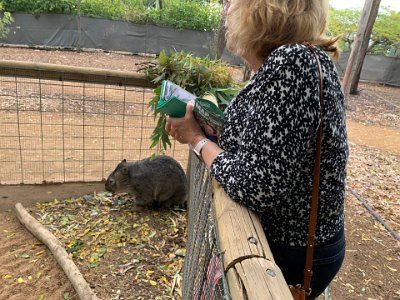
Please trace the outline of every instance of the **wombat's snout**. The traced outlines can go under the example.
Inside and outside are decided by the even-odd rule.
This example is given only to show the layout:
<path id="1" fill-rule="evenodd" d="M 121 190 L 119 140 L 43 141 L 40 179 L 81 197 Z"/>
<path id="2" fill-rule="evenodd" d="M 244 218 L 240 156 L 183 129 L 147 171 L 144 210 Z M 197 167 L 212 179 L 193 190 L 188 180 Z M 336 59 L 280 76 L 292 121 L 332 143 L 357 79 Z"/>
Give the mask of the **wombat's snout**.
<path id="1" fill-rule="evenodd" d="M 105 184 L 105 188 L 106 190 L 111 192 L 115 192 L 116 186 L 116 181 L 112 178 L 108 178 Z"/>

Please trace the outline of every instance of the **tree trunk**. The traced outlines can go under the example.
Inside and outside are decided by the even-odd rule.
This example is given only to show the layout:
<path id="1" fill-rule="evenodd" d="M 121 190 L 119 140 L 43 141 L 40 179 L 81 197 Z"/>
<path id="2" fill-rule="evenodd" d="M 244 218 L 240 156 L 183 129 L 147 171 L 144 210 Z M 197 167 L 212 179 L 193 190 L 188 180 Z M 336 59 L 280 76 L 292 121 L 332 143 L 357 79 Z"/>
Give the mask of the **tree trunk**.
<path id="1" fill-rule="evenodd" d="M 224 50 L 226 46 L 226 36 L 225 17 L 223 16 L 221 20 L 220 28 L 219 29 L 217 35 L 216 52 L 218 60 L 219 59 L 222 57 Z"/>
<path id="2" fill-rule="evenodd" d="M 379 10 L 380 0 L 366 0 L 365 3 L 362 14 L 357 34 L 356 34 L 353 46 L 347 64 L 346 70 L 343 81 L 343 88 L 345 95 L 356 94 L 363 63 L 367 51 L 372 30 L 373 26 Z"/>
<path id="3" fill-rule="evenodd" d="M 76 47 L 78 52 L 80 52 L 81 48 L 81 20 L 80 15 L 81 11 L 81 0 L 77 0 L 77 45 Z"/>
<path id="4" fill-rule="evenodd" d="M 157 0 L 156 5 L 157 3 L 157 8 L 160 10 L 164 9 L 163 8 L 163 4 L 162 0 Z"/>
<path id="5" fill-rule="evenodd" d="M 216 49 L 217 58 L 220 59 L 226 46 L 226 28 L 225 23 L 226 19 L 226 15 L 224 11 L 225 7 L 224 8 L 225 1 L 230 1 L 228 0 L 219 0 L 219 2 L 222 7 L 221 20 L 219 29 L 217 34 Z"/>

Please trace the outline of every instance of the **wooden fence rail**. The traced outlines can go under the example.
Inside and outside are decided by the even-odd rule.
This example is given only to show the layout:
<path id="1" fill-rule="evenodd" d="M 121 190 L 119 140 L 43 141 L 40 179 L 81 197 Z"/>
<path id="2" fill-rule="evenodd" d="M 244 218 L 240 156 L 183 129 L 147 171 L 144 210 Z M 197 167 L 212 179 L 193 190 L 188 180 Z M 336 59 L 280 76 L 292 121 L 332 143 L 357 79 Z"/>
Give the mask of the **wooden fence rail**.
<path id="1" fill-rule="evenodd" d="M 16 77 L 49 79 L 69 81 L 88 82 L 106 84 L 112 84 L 122 86 L 135 86 L 143 88 L 154 88 L 157 86 L 147 78 L 145 74 L 113 70 L 106 70 L 97 68 L 93 68 L 59 65 L 55 64 L 26 62 L 7 60 L 0 60 L 0 68 L 4 73 L 7 69 L 12 70 L 11 75 Z"/>
<path id="2" fill-rule="evenodd" d="M 293 299 L 289 290 L 282 273 L 279 268 L 275 263 L 266 238 L 258 217 L 252 212 L 245 207 L 233 201 L 223 190 L 214 179 L 213 181 L 214 201 L 214 205 L 220 248 L 223 253 L 223 263 L 232 299 L 261 299 L 265 300 L 270 299 Z"/>

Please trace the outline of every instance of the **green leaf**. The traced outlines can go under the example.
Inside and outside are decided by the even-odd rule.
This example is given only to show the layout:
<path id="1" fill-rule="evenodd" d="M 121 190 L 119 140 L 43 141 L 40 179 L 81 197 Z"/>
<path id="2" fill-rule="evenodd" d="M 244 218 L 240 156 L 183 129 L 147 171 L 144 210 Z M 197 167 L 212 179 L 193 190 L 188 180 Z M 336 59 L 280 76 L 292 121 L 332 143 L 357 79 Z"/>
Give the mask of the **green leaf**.
<path id="1" fill-rule="evenodd" d="M 171 148 L 171 144 L 168 134 L 164 133 L 166 134 L 163 134 L 161 140 L 162 138 L 162 141 L 164 149 L 167 149 L 166 145 L 169 145 Z"/>
<path id="2" fill-rule="evenodd" d="M 107 250 L 106 248 L 100 248 L 98 251 L 98 257 L 100 258 L 104 256 Z"/>
<path id="3" fill-rule="evenodd" d="M 162 74 L 160 75 L 154 79 L 153 80 L 154 83 L 158 83 L 164 79 L 165 78 L 165 74 Z"/>
<path id="4" fill-rule="evenodd" d="M 83 245 L 83 242 L 80 240 L 75 240 L 70 242 L 69 242 L 66 247 L 66 251 L 69 253 L 73 253 L 78 251 L 82 249 Z"/>
<path id="5" fill-rule="evenodd" d="M 163 66 L 164 65 L 168 62 L 168 57 L 165 52 L 166 51 L 162 51 L 159 56 L 159 57 L 158 61 L 159 65 Z"/>

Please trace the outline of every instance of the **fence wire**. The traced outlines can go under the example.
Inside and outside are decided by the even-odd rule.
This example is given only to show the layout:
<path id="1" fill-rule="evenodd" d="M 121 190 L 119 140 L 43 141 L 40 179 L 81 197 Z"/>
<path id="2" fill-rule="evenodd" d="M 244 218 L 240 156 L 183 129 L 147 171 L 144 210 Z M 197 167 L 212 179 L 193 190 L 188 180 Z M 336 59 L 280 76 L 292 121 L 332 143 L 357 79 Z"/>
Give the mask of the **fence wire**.
<path id="1" fill-rule="evenodd" d="M 150 137 L 155 125 L 154 116 L 148 114 L 148 103 L 154 95 L 149 86 L 139 80 L 127 78 L 123 75 L 110 75 L 108 71 L 97 71 L 92 74 L 82 69 L 46 69 L 44 65 L 37 69 L 19 64 L 16 68 L 4 63 L 0 65 L 0 184 L 33 184 L 51 182 L 80 182 L 99 181 L 107 177 L 121 159 L 136 160 L 149 156 L 155 152 L 149 148 L 151 143 Z M 188 150 L 186 145 L 181 145 L 172 141 L 172 147 L 165 153 L 174 157 L 183 166 L 189 165 L 190 190 L 187 251 L 184 265 L 183 288 L 183 299 L 193 300 L 230 299 L 222 264 L 222 254 L 218 247 L 218 239 L 212 201 L 212 191 L 210 175 L 203 163 L 194 156 L 188 160 Z"/>
<path id="2" fill-rule="evenodd" d="M 102 74 L 75 73 L 67 70 L 33 70 L 0 66 L 0 161 L 0 184 L 32 184 L 48 182 L 81 182 L 100 181 L 110 173 L 121 159 L 136 160 L 150 156 L 156 151 L 150 148 L 151 143 L 150 136 L 155 127 L 154 116 L 148 113 L 148 103 L 154 95 L 152 90 L 145 86 L 136 85 L 125 78 L 113 78 L 106 72 Z M 187 163 L 187 147 L 173 143 L 172 148 L 165 153 L 174 156 L 184 167 Z"/>
<path id="3" fill-rule="evenodd" d="M 228 287 L 226 280 L 222 263 L 222 254 L 219 248 L 214 211 L 212 204 L 212 191 L 211 180 L 209 172 L 201 161 L 196 156 L 191 155 L 189 162 L 190 200 L 188 206 L 188 237 L 184 267 L 183 290 L 183 299 L 191 300 L 230 299 Z"/>

